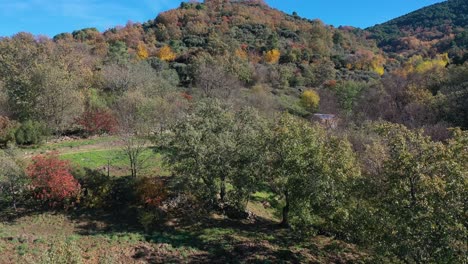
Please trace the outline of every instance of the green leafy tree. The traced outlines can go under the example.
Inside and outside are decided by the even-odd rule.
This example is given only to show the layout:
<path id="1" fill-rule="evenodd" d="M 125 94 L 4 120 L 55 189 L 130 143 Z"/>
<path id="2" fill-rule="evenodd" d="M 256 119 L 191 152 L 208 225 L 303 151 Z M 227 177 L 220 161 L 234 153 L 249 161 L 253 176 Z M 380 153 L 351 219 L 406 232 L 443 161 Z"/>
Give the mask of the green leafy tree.
<path id="1" fill-rule="evenodd" d="M 43 139 L 46 134 L 46 130 L 42 124 L 34 121 L 29 120 L 21 124 L 21 126 L 17 129 L 15 134 L 16 142 L 19 145 L 32 145 L 41 143 Z"/>
<path id="2" fill-rule="evenodd" d="M 459 130 L 454 130 L 454 137 L 445 144 L 438 142 L 434 142 L 420 132 L 413 132 L 403 126 L 383 123 L 377 126 L 376 131 L 383 137 L 383 141 L 388 149 L 388 157 L 381 166 L 382 180 L 371 179 L 370 188 L 377 188 L 381 191 L 371 196 L 367 196 L 373 207 L 370 211 L 375 212 L 366 216 L 377 220 L 373 222 L 378 225 L 376 236 L 371 240 L 382 255 L 394 255 L 408 263 L 461 263 L 466 255 L 466 244 L 464 245 L 468 232 L 466 226 L 466 201 L 464 197 L 467 189 L 468 153 L 466 147 L 468 140 L 468 134 Z"/>
<path id="3" fill-rule="evenodd" d="M 111 43 L 109 47 L 108 56 L 108 61 L 111 62 L 119 64 L 123 64 L 127 63 L 130 57 L 128 51 L 127 45 L 124 42 L 120 41 L 116 41 L 112 43 Z"/>
<path id="4" fill-rule="evenodd" d="M 228 203 L 241 209 L 245 207 L 250 194 L 254 191 L 259 181 L 262 169 L 263 138 L 262 131 L 263 123 L 256 112 L 249 109 L 241 112 L 233 112 L 215 100 L 201 102 L 196 108 L 194 113 L 181 120 L 172 128 L 171 133 L 165 144 L 169 151 L 168 160 L 173 166 L 175 172 L 181 181 L 193 192 L 209 204 L 214 205 Z M 227 190 L 228 185 L 232 186 L 232 192 Z"/>
<path id="5" fill-rule="evenodd" d="M 333 231 L 341 231 L 346 222 L 348 215 L 347 205 L 350 201 L 347 190 L 355 178 L 359 177 L 361 171 L 355 164 L 355 159 L 350 144 L 346 141 L 335 137 L 327 136 L 326 132 L 321 126 L 315 126 L 285 113 L 278 121 L 272 130 L 269 153 L 270 165 L 269 182 L 276 193 L 284 198 L 285 204 L 283 211 L 282 226 L 307 226 L 311 225 Z"/>

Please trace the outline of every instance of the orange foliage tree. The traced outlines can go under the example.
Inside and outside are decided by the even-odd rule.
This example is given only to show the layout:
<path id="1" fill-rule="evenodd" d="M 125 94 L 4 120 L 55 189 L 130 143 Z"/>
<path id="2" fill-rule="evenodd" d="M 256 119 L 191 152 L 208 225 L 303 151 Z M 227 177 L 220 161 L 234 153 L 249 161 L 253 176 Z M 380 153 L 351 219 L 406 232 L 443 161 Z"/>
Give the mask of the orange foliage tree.
<path id="1" fill-rule="evenodd" d="M 137 55 L 139 59 L 143 60 L 147 58 L 148 58 L 149 54 L 147 49 L 144 43 L 142 42 L 140 42 L 137 47 Z"/>
<path id="2" fill-rule="evenodd" d="M 156 54 L 159 59 L 166 61 L 173 61 L 176 57 L 176 55 L 168 45 L 167 45 L 163 47 L 162 47 Z"/>

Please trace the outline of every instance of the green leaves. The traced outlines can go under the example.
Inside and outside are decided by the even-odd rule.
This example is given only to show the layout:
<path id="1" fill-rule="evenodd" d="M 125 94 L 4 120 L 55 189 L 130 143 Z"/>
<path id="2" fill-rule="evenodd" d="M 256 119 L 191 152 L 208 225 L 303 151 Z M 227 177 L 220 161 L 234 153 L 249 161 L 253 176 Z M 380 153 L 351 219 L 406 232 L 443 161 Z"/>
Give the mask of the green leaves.
<path id="1" fill-rule="evenodd" d="M 380 247 L 408 262 L 461 262 L 461 252 L 466 251 L 461 245 L 466 237 L 467 231 L 464 225 L 465 219 L 464 194 L 468 188 L 467 173 L 467 134 L 458 130 L 454 130 L 454 137 L 446 144 L 432 141 L 420 132 L 411 131 L 402 126 L 385 123 L 376 126 L 376 130 L 382 137 L 384 144 L 388 146 L 389 156 L 383 164 L 383 175 L 384 179 L 372 187 L 383 190 L 378 196 L 367 197 L 376 211 L 375 218 L 385 218 L 390 220 L 380 230 L 380 234 L 373 239 L 382 243 Z"/>
<path id="2" fill-rule="evenodd" d="M 332 216 L 346 215 L 345 205 L 348 199 L 348 192 L 352 179 L 360 175 L 360 171 L 356 164 L 350 144 L 345 140 L 327 135 L 325 129 L 289 115 L 281 116 L 273 129 L 273 133 L 269 150 L 269 156 L 271 164 L 270 183 L 274 190 L 280 195 L 287 194 L 291 209 L 292 225 L 316 225 L 324 222 Z M 333 228 L 331 223 L 328 227 Z"/>
<path id="3" fill-rule="evenodd" d="M 239 208 L 244 208 L 250 194 L 255 190 L 262 172 L 264 139 L 263 134 L 264 122 L 255 111 L 248 109 L 236 112 L 230 110 L 230 108 L 221 104 L 217 100 L 201 102 L 192 114 L 187 116 L 172 127 L 171 132 L 167 139 L 165 146 L 169 151 L 168 162 L 172 164 L 175 172 L 190 191 L 196 194 L 207 202 L 211 203 L 219 201 L 228 202 Z"/>

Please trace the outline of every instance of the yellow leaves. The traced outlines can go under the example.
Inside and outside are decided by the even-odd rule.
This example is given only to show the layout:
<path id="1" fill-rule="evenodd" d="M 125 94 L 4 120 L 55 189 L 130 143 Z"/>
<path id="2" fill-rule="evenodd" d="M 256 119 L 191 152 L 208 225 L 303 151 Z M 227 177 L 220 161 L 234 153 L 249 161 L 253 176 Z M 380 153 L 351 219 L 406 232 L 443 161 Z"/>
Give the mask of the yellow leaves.
<path id="1" fill-rule="evenodd" d="M 381 76 L 385 73 L 385 70 L 383 66 L 379 65 L 378 66 L 374 66 L 373 65 L 372 70 Z"/>
<path id="2" fill-rule="evenodd" d="M 315 110 L 317 109 L 319 105 L 320 99 L 319 94 L 312 90 L 307 90 L 303 92 L 300 99 L 303 106 L 309 110 Z"/>
<path id="3" fill-rule="evenodd" d="M 166 45 L 159 50 L 156 55 L 159 59 L 166 61 L 173 61 L 176 57 L 176 55 L 168 45 Z"/>
<path id="4" fill-rule="evenodd" d="M 248 55 L 246 51 L 241 48 L 240 48 L 236 50 L 235 53 L 236 56 L 241 59 L 247 59 L 248 57 Z"/>
<path id="5" fill-rule="evenodd" d="M 375 72 L 381 76 L 385 73 L 385 70 L 383 65 L 385 62 L 385 58 L 381 55 L 377 55 L 372 59 L 370 67 L 371 69 L 371 70 Z"/>
<path id="6" fill-rule="evenodd" d="M 267 63 L 271 64 L 275 64 L 279 62 L 279 59 L 281 54 L 279 50 L 277 49 L 273 49 L 267 52 L 266 51 L 264 58 Z"/>
<path id="7" fill-rule="evenodd" d="M 405 64 L 403 70 L 403 76 L 411 73 L 417 73 L 421 74 L 433 70 L 444 69 L 449 62 L 448 53 L 438 55 L 433 59 L 425 59 L 420 55 L 416 55 L 411 57 Z"/>
<path id="8" fill-rule="evenodd" d="M 144 59 L 148 58 L 149 54 L 147 49 L 144 43 L 142 42 L 140 42 L 137 47 L 137 55 L 140 60 L 144 60 Z"/>

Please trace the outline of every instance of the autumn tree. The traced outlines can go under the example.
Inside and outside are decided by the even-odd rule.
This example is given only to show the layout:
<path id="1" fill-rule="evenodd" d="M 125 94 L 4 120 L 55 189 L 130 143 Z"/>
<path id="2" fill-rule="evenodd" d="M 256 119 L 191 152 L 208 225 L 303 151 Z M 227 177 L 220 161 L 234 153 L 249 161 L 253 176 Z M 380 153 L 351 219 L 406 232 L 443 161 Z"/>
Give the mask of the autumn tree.
<path id="1" fill-rule="evenodd" d="M 83 112 L 81 116 L 76 119 L 76 123 L 82 127 L 89 135 L 94 135 L 106 133 L 109 134 L 115 133 L 117 131 L 118 127 L 117 119 L 115 117 L 109 110 L 103 109 L 90 109 Z"/>
<path id="2" fill-rule="evenodd" d="M 31 184 L 34 190 L 35 195 L 37 199 L 46 202 L 53 206 L 57 204 L 64 204 L 69 200 L 77 197 L 80 191 L 80 185 L 71 173 L 71 166 L 69 161 L 61 160 L 56 152 L 54 153 L 50 153 L 33 157 L 31 163 L 26 170 L 28 175 L 31 180 Z"/>
<path id="3" fill-rule="evenodd" d="M 176 57 L 176 55 L 172 50 L 170 46 L 167 45 L 163 47 L 157 52 L 156 56 L 160 59 L 164 61 L 173 61 Z"/>
<path id="4" fill-rule="evenodd" d="M 273 49 L 271 50 L 266 52 L 264 56 L 265 61 L 270 64 L 275 64 L 279 62 L 280 56 L 281 54 L 279 50 L 277 49 Z"/>
<path id="5" fill-rule="evenodd" d="M 307 109 L 312 112 L 316 111 L 318 108 L 320 100 L 318 93 L 312 90 L 307 90 L 303 92 L 301 96 L 301 104 Z"/>
<path id="6" fill-rule="evenodd" d="M 130 134 L 122 134 L 121 139 L 122 150 L 128 158 L 131 176 L 134 178 L 137 178 L 141 171 L 147 163 L 149 156 L 144 157 L 144 153 L 147 149 L 148 145 L 148 140 L 144 137 L 139 136 Z"/>
<path id="7" fill-rule="evenodd" d="M 128 159 L 131 176 L 136 178 L 148 159 L 143 156 L 144 151 L 147 150 L 148 139 L 146 138 L 153 133 L 151 133 L 154 128 L 154 119 L 152 119 L 154 112 L 150 111 L 146 111 L 142 108 L 149 102 L 154 102 L 150 99 L 146 98 L 139 92 L 127 92 L 119 101 L 119 102 L 115 107 L 116 116 L 119 124 L 118 134 L 120 138 L 122 150 Z"/>
<path id="8" fill-rule="evenodd" d="M 144 43 L 140 41 L 137 47 L 137 55 L 140 60 L 144 60 L 144 59 L 148 58 L 149 54 L 149 53 Z"/>

